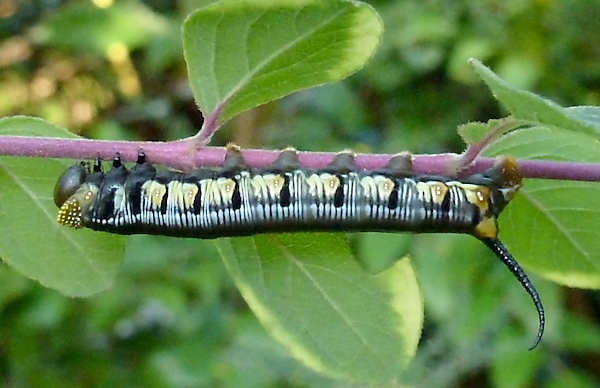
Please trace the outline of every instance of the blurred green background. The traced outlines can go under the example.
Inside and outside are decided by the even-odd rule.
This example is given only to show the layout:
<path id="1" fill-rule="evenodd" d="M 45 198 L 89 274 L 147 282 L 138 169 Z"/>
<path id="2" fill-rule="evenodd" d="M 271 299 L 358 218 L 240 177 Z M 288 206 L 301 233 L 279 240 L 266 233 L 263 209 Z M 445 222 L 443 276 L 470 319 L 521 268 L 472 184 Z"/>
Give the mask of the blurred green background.
<path id="1" fill-rule="evenodd" d="M 213 139 L 213 146 L 233 141 L 243 147 L 282 148 L 290 144 L 302 150 L 333 151 L 350 148 L 360 152 L 395 152 L 407 149 L 415 153 L 460 152 L 463 147 L 455 127 L 466 122 L 501 117 L 505 114 L 466 61 L 470 56 L 480 59 L 511 84 L 543 95 L 563 105 L 600 105 L 600 2 L 543 0 L 466 0 L 453 2 L 429 0 L 369 0 L 387 26 L 381 48 L 367 67 L 343 82 L 298 93 L 234 117 Z M 0 267 L 0 378 L 5 386 L 104 386 L 115 385 L 187 387 L 340 387 L 349 385 L 322 377 L 300 365 L 266 334 L 237 292 L 220 259 L 213 242 L 138 236 L 131 238 L 121 273 L 112 290 L 88 299 L 71 300 L 20 276 L 5 266 Z M 23 114 L 41 117 L 83 136 L 97 139 L 170 140 L 193 135 L 203 123 L 187 81 L 180 34 L 184 16 L 209 1 L 177 0 L 120 1 L 2 0 L 0 4 L 0 116 Z M 424 336 L 416 358 L 405 377 L 407 387 L 577 387 L 600 386 L 600 298 L 597 292 L 561 288 L 532 275 L 548 310 L 547 333 L 538 350 L 526 352 L 538 325 L 529 299 L 504 267 L 477 241 L 467 236 L 360 234 L 351 237 L 358 256 L 373 255 L 386 261 L 411 253 L 422 288 L 426 311 Z"/>

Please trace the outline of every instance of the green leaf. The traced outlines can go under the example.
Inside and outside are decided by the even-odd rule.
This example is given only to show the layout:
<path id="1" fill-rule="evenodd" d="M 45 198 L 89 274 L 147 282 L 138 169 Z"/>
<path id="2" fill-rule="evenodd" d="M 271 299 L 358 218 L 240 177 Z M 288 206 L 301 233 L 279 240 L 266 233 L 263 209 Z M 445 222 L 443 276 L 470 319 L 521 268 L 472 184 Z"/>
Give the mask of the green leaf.
<path id="1" fill-rule="evenodd" d="M 500 236 L 514 256 L 525 268 L 534 270 L 546 278 L 571 287 L 600 288 L 600 232 L 597 227 L 600 223 L 600 196 L 597 195 L 598 183 L 553 180 L 527 179 L 519 194 L 500 217 Z M 512 132 L 501 138 L 487 149 L 486 155 L 510 155 L 524 159 L 544 159 L 590 163 L 600 163 L 600 144 L 594 137 L 560 128 L 535 127 Z"/>
<path id="2" fill-rule="evenodd" d="M 533 93 L 515 88 L 509 85 L 489 69 L 480 62 L 476 60 L 471 60 L 471 63 L 474 67 L 476 71 L 486 83 L 494 95 L 510 112 L 514 118 L 519 119 L 528 120 L 537 123 L 564 128 L 574 131 L 598 136 L 598 124 L 591 125 L 589 120 L 585 119 L 569 110 L 560 106 L 552 101 L 543 98 Z"/>
<path id="3" fill-rule="evenodd" d="M 218 245 L 227 266 L 243 296 L 263 325 L 296 358 L 315 370 L 334 377 L 374 384 L 385 384 L 398 378 L 414 354 L 420 336 L 423 317 L 422 300 L 413 270 L 408 259 L 404 259 L 383 273 L 375 275 L 365 273 L 352 256 L 344 234 L 281 234 L 219 240 Z"/>
<path id="4" fill-rule="evenodd" d="M 491 120 L 487 123 L 477 122 L 471 122 L 463 124 L 458 127 L 458 133 L 466 144 L 472 145 L 483 139 L 487 134 L 493 130 L 494 124 L 491 123 L 496 120 Z"/>
<path id="5" fill-rule="evenodd" d="M 194 12 L 185 22 L 183 30 L 184 52 L 193 93 L 204 116 L 218 115 L 218 122 L 222 123 L 240 112 L 281 97 L 298 90 L 342 79 L 363 67 L 373 54 L 381 38 L 383 28 L 382 23 L 375 11 L 367 4 L 351 1 L 327 0 L 224 0 Z"/>
<path id="6" fill-rule="evenodd" d="M 458 133 L 466 144 L 472 145 L 480 141 L 489 134 L 493 134 L 492 138 L 486 143 L 491 143 L 496 139 L 517 128 L 523 124 L 510 117 L 500 119 L 494 119 L 490 120 L 486 123 L 476 122 L 472 122 L 458 126 Z"/>
<path id="7" fill-rule="evenodd" d="M 56 181 L 70 163 L 53 159 L 44 159 L 7 157 L 0 157 L 0 245 L 0 256 L 3 261 L 24 275 L 48 287 L 53 288 L 68 296 L 86 296 L 108 289 L 112 284 L 122 260 L 124 249 L 124 238 L 86 230 L 76 230 L 58 225 L 56 221 L 57 209 L 53 202 L 52 195 Z M 0 135 L 15 135 L 64 137 L 73 135 L 64 130 L 39 119 L 24 117 L 13 117 L 0 120 Z"/>
<path id="8" fill-rule="evenodd" d="M 574 119 L 584 123 L 589 126 L 594 128 L 600 132 L 600 107 L 596 106 L 574 106 L 570 107 L 564 108 L 564 112 L 568 115 Z"/>
<path id="9" fill-rule="evenodd" d="M 356 259 L 363 269 L 369 273 L 374 274 L 378 273 L 388 268 L 398 260 L 401 255 L 405 255 L 408 250 L 409 240 L 415 236 L 405 233 L 391 233 L 369 232 L 355 233 L 351 234 L 352 240 L 352 246 L 356 255 Z"/>

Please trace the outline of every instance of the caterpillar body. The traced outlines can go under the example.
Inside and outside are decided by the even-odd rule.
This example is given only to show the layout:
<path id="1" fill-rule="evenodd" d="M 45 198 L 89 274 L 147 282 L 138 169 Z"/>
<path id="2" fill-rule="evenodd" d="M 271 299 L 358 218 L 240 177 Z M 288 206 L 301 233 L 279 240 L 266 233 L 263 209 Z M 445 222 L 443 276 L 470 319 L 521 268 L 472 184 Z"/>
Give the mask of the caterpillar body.
<path id="1" fill-rule="evenodd" d="M 542 338 L 545 324 L 544 310 L 539 295 L 522 269 L 498 239 L 497 218 L 521 186 L 521 176 L 514 158 L 500 158 L 492 168 L 459 180 L 446 177 L 414 174 L 410 154 L 404 153 L 392 158 L 384 169 L 374 171 L 357 170 L 352 152 L 338 153 L 331 164 L 323 169 L 309 170 L 301 168 L 295 149 L 284 149 L 275 162 L 266 168 L 252 169 L 247 166 L 238 146 L 229 145 L 223 166 L 220 170 L 198 169 L 188 173 L 172 171 L 157 171 L 147 162 L 143 151 L 139 150 L 137 164 L 130 171 L 124 167 L 116 153 L 111 169 L 104 174 L 98 158 L 91 172 L 85 163 L 73 164 L 58 180 L 54 193 L 54 201 L 59 208 L 58 223 L 76 228 L 86 227 L 96 230 L 122 234 L 156 234 L 183 237 L 210 238 L 296 231 L 394 231 L 424 233 L 468 233 L 481 240 L 509 269 L 533 299 L 539 318 L 539 328 L 532 350 Z"/>

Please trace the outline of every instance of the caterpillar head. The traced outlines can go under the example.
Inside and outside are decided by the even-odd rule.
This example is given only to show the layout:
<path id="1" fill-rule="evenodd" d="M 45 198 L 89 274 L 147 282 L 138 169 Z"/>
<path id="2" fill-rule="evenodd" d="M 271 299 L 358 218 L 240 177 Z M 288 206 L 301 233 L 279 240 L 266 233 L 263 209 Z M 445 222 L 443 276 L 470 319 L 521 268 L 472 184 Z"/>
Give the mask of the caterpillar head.
<path id="1" fill-rule="evenodd" d="M 513 199 L 518 191 L 522 186 L 522 176 L 518 167 L 515 159 L 511 157 L 503 157 L 498 159 L 493 168 L 497 173 L 497 179 L 499 190 L 502 194 L 506 203 L 507 203 Z"/>
<path id="2" fill-rule="evenodd" d="M 473 234 L 480 239 L 489 238 L 493 239 L 497 238 L 498 233 L 497 218 L 506 206 L 516 195 L 522 184 L 522 177 L 515 159 L 511 157 L 502 157 L 497 159 L 493 167 L 479 174 L 474 175 L 476 181 L 487 188 L 488 194 L 484 203 L 485 207 L 480 207 L 482 210 L 482 215 L 480 223 L 476 226 Z"/>
<path id="3" fill-rule="evenodd" d="M 82 162 L 70 166 L 60 177 L 55 187 L 53 198 L 55 203 L 59 209 L 57 220 L 59 224 L 78 228 L 82 228 L 82 216 L 92 203 L 99 189 L 98 186 L 90 181 L 91 174 L 86 164 Z M 94 174 L 102 173 L 95 171 Z"/>

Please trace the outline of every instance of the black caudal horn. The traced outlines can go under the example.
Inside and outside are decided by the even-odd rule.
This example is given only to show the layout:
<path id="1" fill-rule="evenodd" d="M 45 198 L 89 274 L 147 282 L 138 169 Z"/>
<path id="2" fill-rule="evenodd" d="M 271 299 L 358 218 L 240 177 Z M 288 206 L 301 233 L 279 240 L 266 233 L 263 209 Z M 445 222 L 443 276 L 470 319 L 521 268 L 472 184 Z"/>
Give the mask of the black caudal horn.
<path id="1" fill-rule="evenodd" d="M 545 312 L 539 295 L 535 288 L 523 270 L 514 258 L 510 254 L 501 242 L 497 239 L 483 238 L 482 241 L 501 261 L 512 273 L 519 281 L 526 291 L 531 297 L 537 310 L 539 321 L 539 326 L 537 336 L 533 345 L 528 350 L 532 350 L 537 347 L 543 335 L 545 324 Z"/>

